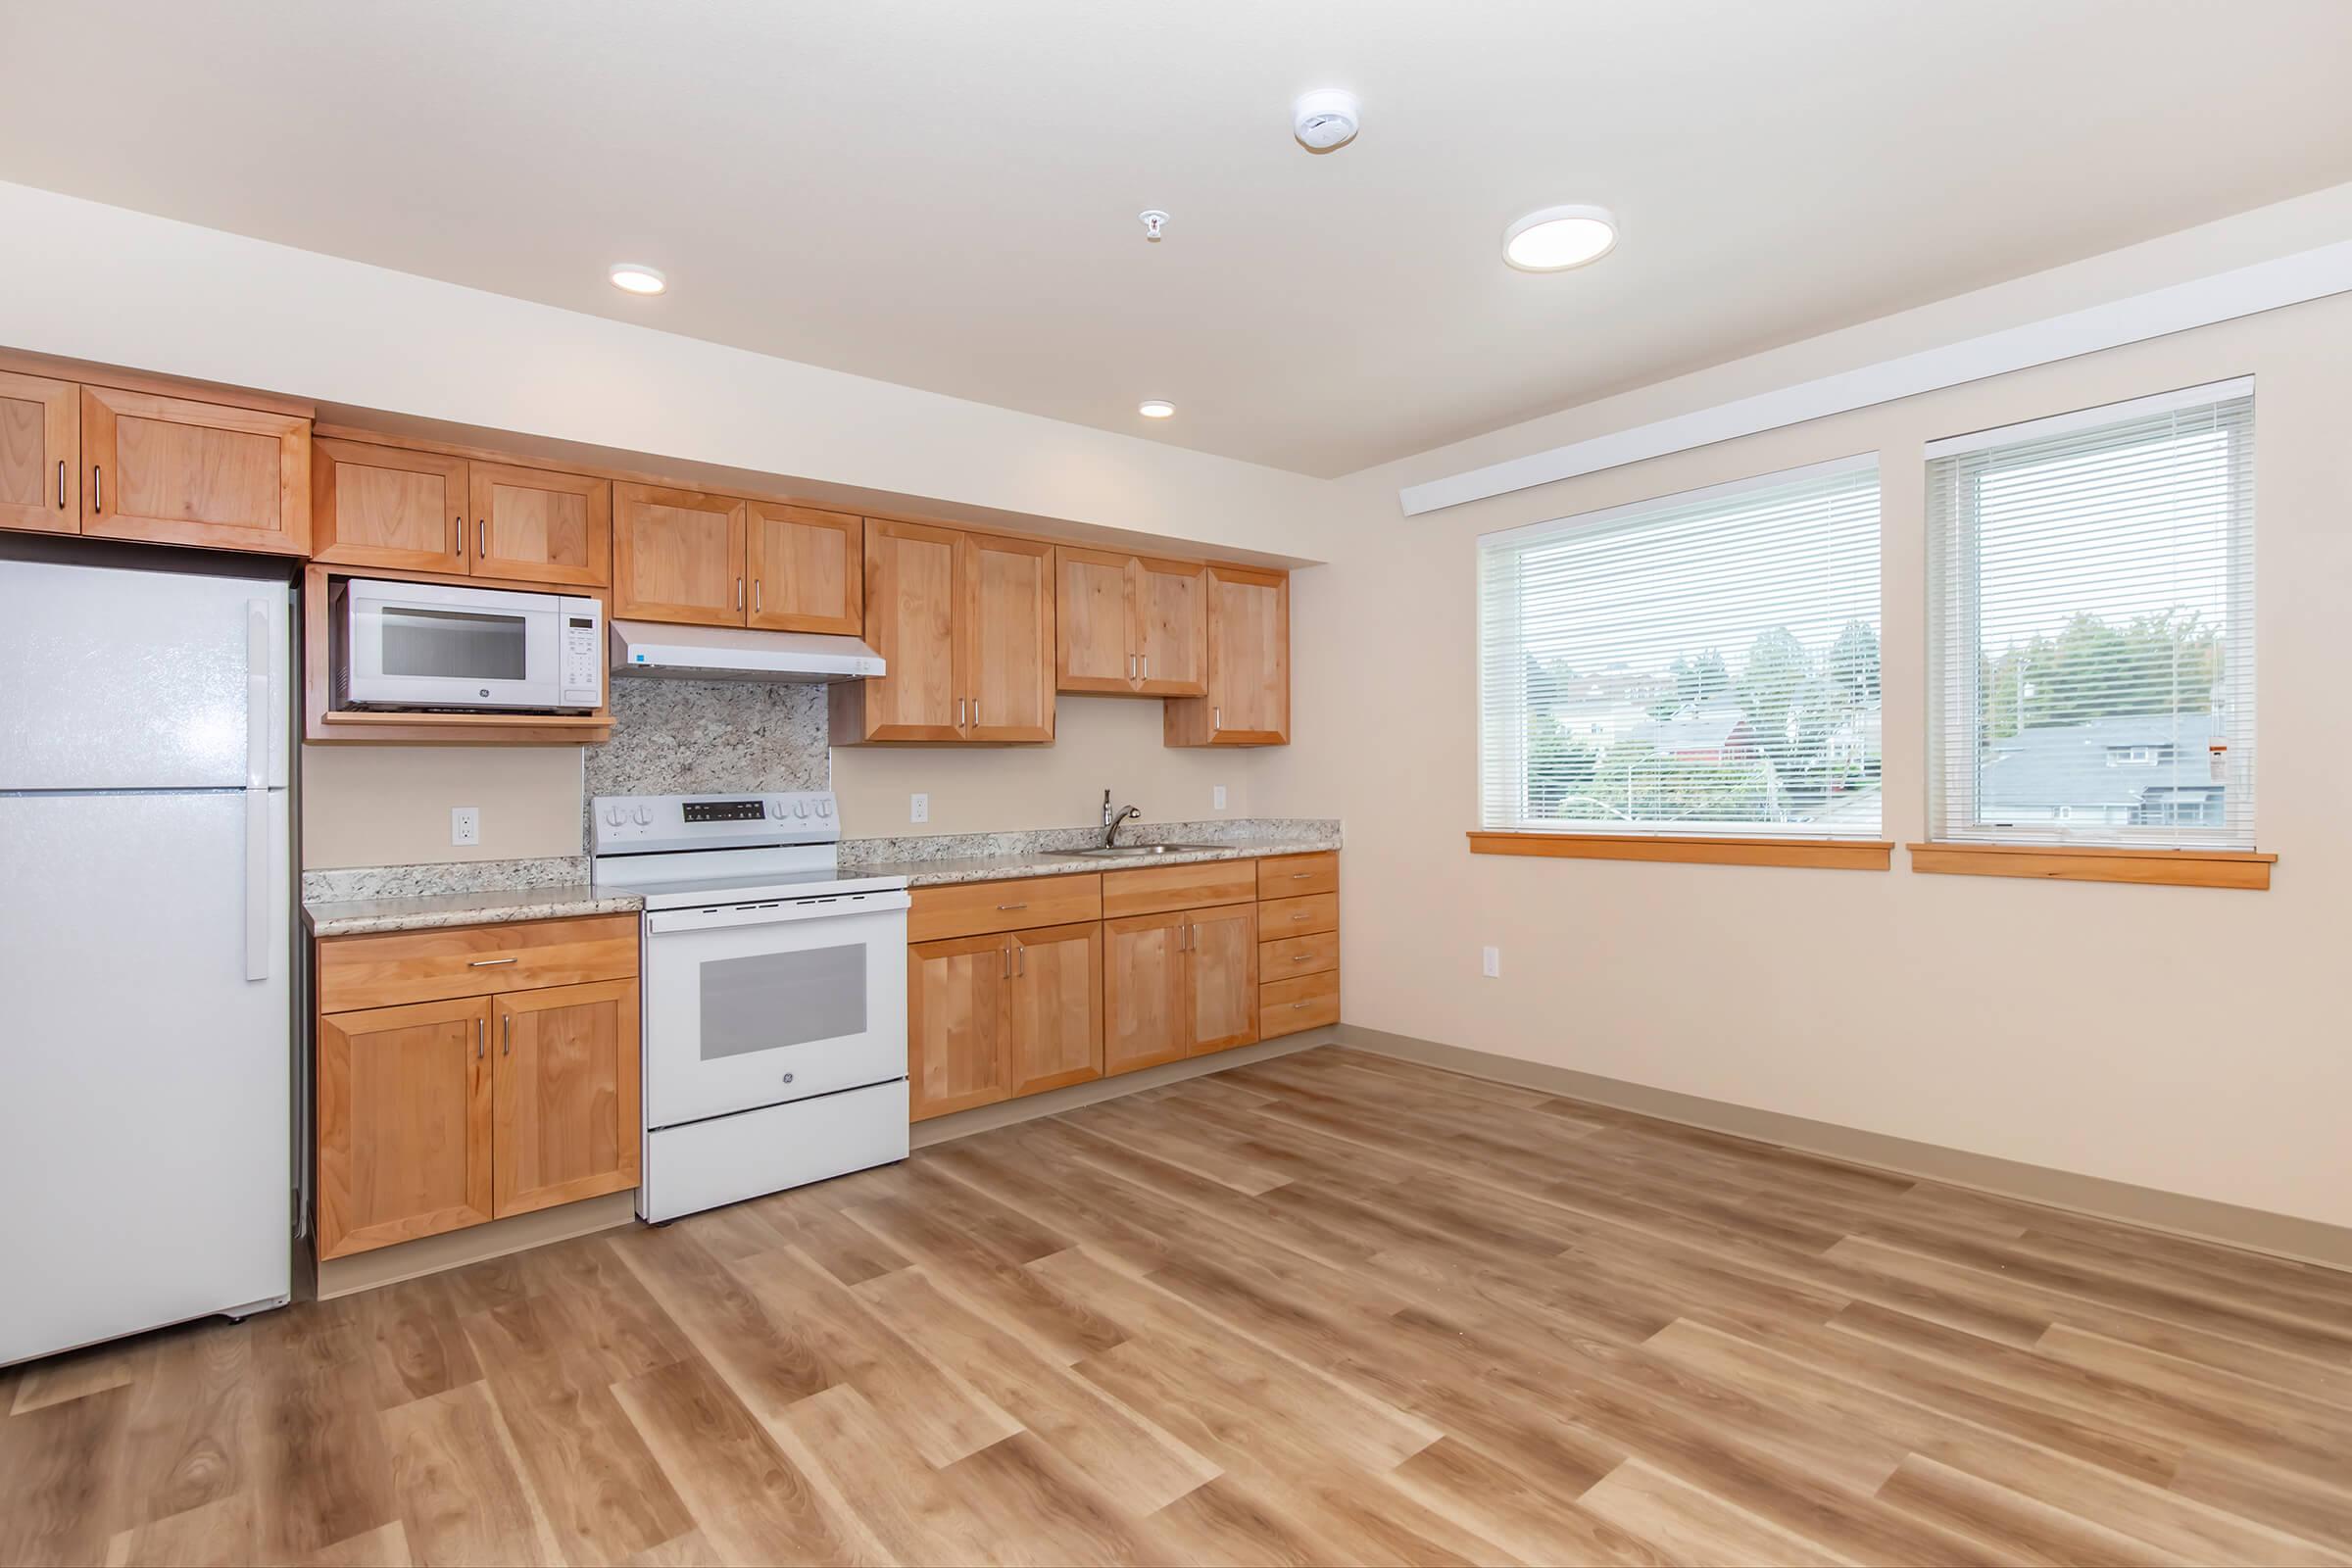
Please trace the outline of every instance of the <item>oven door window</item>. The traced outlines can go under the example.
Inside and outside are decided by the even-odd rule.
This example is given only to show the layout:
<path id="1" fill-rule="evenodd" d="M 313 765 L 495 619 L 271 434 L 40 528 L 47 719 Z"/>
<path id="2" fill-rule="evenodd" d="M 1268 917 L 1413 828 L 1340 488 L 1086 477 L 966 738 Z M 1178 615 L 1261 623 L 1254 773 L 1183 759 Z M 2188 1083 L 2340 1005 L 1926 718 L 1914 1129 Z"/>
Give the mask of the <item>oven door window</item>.
<path id="1" fill-rule="evenodd" d="M 387 606 L 381 612 L 382 674 L 387 676 L 471 680 L 523 680 L 527 674 L 528 615 Z"/>
<path id="2" fill-rule="evenodd" d="M 707 1061 L 861 1035 L 867 1030 L 867 945 L 862 942 L 703 961 L 699 966 L 701 1026 L 700 1056 Z"/>

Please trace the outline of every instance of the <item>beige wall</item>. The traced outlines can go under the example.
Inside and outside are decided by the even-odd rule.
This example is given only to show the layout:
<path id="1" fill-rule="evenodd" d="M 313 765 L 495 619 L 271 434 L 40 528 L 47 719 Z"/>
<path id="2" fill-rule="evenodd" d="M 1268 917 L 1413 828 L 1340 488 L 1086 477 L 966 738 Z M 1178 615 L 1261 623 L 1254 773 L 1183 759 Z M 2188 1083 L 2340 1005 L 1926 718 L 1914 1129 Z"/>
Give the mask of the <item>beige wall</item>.
<path id="1" fill-rule="evenodd" d="M 2352 1223 L 2352 1157 L 2341 1130 L 2352 1075 L 2338 988 L 2352 876 L 2352 738 L 2341 629 L 2352 577 L 2352 297 L 2340 297 L 1406 520 L 1394 488 L 1465 466 L 1452 451 L 1355 477 L 1348 549 L 1295 585 L 1299 684 L 1315 704 L 1257 788 L 1270 797 L 1326 780 L 1347 822 L 1345 1018 L 1359 1024 L 1805 1117 L 2341 1224 Z M 2257 376 L 2259 841 L 2281 857 L 2270 894 L 1920 876 L 1897 864 L 1889 874 L 1470 857 L 1462 835 L 1476 823 L 1475 543 L 1480 533 L 1873 449 L 1883 453 L 1885 775 L 1888 837 L 1925 837 L 1923 441 L 2246 372 Z M 1502 978 L 1480 978 L 1481 945 L 1502 948 Z"/>
<path id="2" fill-rule="evenodd" d="M 577 747 L 422 747 L 305 745 L 302 750 L 302 860 L 306 869 L 578 855 L 581 850 L 581 750 Z M 450 845 L 450 811 L 466 805 L 479 808 L 480 845 L 463 850 Z"/>

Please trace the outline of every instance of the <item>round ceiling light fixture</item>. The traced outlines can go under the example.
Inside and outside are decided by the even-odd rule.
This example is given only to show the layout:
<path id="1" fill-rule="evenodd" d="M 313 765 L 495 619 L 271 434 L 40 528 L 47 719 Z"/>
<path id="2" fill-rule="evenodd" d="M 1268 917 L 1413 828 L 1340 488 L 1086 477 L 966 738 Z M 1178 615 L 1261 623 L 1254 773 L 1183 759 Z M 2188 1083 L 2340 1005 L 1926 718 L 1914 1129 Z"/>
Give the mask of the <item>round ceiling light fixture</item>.
<path id="1" fill-rule="evenodd" d="M 1175 407 L 1171 402 L 1161 399 L 1147 399 L 1138 404 L 1138 413 L 1145 417 L 1159 419 L 1171 417 L 1175 412 Z"/>
<path id="2" fill-rule="evenodd" d="M 667 285 L 665 275 L 660 270 L 642 264 L 623 263 L 614 265 L 608 270 L 611 283 L 626 292 L 646 296 L 658 295 L 665 292 Z"/>
<path id="3" fill-rule="evenodd" d="M 1583 267 L 1610 253 L 1617 240 L 1615 218 L 1605 209 L 1585 204 L 1548 207 L 1529 214 L 1508 226 L 1504 238 L 1504 258 L 1509 266 L 1526 271 L 1552 272 Z"/>

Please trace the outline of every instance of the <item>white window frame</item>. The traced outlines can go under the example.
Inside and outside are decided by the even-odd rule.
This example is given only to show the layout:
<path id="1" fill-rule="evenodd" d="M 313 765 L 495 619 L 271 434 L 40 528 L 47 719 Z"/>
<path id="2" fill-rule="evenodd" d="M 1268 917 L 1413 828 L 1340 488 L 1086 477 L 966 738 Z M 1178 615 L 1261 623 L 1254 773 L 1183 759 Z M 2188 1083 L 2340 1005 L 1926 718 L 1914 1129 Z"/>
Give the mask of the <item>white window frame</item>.
<path id="1" fill-rule="evenodd" d="M 1881 774 L 1879 819 L 1865 827 L 1837 830 L 1809 823 L 1689 820 L 1672 823 L 1595 819 L 1536 821 L 1528 812 L 1525 659 L 1498 660 L 1492 657 L 1485 637 L 1489 618 L 1487 554 L 1497 546 L 1538 542 L 1579 530 L 1617 523 L 1718 500 L 1724 501 L 1848 473 L 1869 472 L 1878 488 L 1879 536 L 1874 542 L 1879 584 L 1872 616 L 1883 646 L 1885 591 L 1884 500 L 1881 454 L 1875 450 L 1481 535 L 1478 541 L 1479 611 L 1473 634 L 1480 686 L 1478 708 L 1479 818 L 1483 830 L 1618 838 L 1642 837 L 1668 840 L 1741 838 L 1816 841 L 1825 844 L 1883 842 L 1886 829 L 1885 780 Z M 1488 808 L 1495 793 L 1489 761 L 1498 759 L 1514 790 L 1515 808 L 1498 821 Z M 1497 737 L 1489 727 L 1500 693 L 1500 710 L 1515 717 L 1509 730 Z M 1885 690 L 1882 675 L 1880 711 L 1884 713 Z"/>
<path id="2" fill-rule="evenodd" d="M 1980 498 L 1974 485 L 1959 499 L 1946 535 L 1936 528 L 1935 460 L 1981 450 L 2041 441 L 2185 409 L 2253 397 L 2254 377 L 2245 376 L 2081 410 L 1928 443 L 1930 637 L 1928 651 L 1930 840 L 1939 843 L 2130 849 L 2211 848 L 2249 850 L 2254 847 L 2253 710 L 2255 683 L 2253 427 L 2230 445 L 2231 492 L 2245 503 L 2230 518 L 2224 593 L 2228 607 L 2226 667 L 2237 672 L 2246 693 L 2242 740 L 2228 753 L 2226 785 L 2246 803 L 2242 830 L 2225 821 L 2210 835 L 2184 835 L 2179 827 L 2089 821 L 2078 808 L 2052 824 L 1984 822 L 1976 800 L 1979 769 L 1952 766 L 1948 740 L 1956 730 L 1972 738 L 1982 734 L 1984 650 L 1982 644 Z M 1960 683 L 1948 678 L 1957 661 L 1968 677 Z"/>

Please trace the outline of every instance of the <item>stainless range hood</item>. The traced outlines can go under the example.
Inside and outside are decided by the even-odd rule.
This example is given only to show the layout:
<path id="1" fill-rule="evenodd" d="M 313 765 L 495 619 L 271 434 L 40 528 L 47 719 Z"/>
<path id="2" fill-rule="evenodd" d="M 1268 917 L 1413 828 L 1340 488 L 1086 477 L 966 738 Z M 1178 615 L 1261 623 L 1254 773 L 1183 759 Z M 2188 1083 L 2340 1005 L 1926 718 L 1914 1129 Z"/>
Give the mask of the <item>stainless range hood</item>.
<path id="1" fill-rule="evenodd" d="M 610 624 L 612 666 L 614 675 L 782 683 L 828 683 L 884 675 L 885 662 L 862 640 L 851 636 L 679 625 L 616 619 Z"/>

